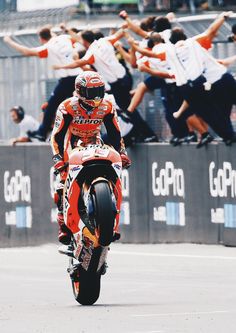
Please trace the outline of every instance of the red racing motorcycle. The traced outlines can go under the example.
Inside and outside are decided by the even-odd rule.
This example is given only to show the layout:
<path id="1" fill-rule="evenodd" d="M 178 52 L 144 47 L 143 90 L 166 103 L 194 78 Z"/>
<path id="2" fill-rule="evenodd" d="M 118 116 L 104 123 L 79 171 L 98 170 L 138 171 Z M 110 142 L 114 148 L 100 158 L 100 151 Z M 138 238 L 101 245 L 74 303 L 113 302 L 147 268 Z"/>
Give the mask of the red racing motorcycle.
<path id="1" fill-rule="evenodd" d="M 121 182 L 122 162 L 119 153 L 110 146 L 99 144 L 82 147 L 78 147 L 74 149 L 69 157 L 69 169 L 64 190 L 64 216 L 66 225 L 72 232 L 70 245 L 65 249 L 60 249 L 59 252 L 70 256 L 68 271 L 71 279 L 74 296 L 77 302 L 83 305 L 93 305 L 97 300 L 100 293 L 100 288 L 101 276 L 105 274 L 107 267 L 106 260 L 109 249 L 109 245 L 114 241 L 120 238 L 118 231 L 119 216 L 122 198 L 121 189 Z"/>

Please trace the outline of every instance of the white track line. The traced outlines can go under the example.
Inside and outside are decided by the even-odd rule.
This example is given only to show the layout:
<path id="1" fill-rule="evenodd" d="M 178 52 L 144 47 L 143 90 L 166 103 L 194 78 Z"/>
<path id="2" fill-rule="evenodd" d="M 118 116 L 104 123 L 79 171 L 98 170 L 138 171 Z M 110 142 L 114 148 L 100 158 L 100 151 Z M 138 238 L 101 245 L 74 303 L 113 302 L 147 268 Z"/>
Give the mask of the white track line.
<path id="1" fill-rule="evenodd" d="M 158 257 L 163 257 L 178 258 L 182 258 L 201 259 L 209 259 L 232 260 L 236 260 L 236 257 L 226 256 L 218 256 L 200 255 L 196 255 L 176 254 L 171 254 L 157 253 L 143 252 L 115 251 L 111 250 L 111 254 L 119 255 L 136 256 Z"/>
<path id="2" fill-rule="evenodd" d="M 187 315 L 191 316 L 206 315 L 222 314 L 235 313 L 236 311 L 236 310 L 229 311 L 227 310 L 218 310 L 214 311 L 210 311 L 190 312 L 181 312 L 165 313 L 147 314 L 133 314 L 132 317 L 153 317 L 170 316 L 187 316 Z"/>

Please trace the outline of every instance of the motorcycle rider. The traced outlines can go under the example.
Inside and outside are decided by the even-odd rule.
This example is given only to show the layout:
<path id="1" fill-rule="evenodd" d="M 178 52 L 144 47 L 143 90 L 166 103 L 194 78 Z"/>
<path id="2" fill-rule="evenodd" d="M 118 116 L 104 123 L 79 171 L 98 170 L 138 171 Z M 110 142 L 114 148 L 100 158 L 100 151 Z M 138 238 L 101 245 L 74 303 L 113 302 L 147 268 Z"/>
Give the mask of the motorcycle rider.
<path id="1" fill-rule="evenodd" d="M 97 72 L 89 71 L 85 71 L 77 76 L 75 83 L 75 96 L 68 99 L 61 103 L 58 108 L 55 121 L 51 139 L 51 143 L 53 154 L 54 168 L 60 175 L 60 181 L 54 198 L 58 208 L 58 215 L 57 219 L 59 227 L 59 233 L 58 238 L 61 243 L 68 245 L 70 241 L 71 230 L 64 224 L 63 207 L 63 190 L 65 181 L 67 176 L 68 158 L 69 151 L 75 147 L 80 139 L 80 145 L 85 146 L 89 144 L 96 143 L 99 135 L 102 123 L 105 125 L 110 143 L 120 154 L 123 168 L 127 168 L 132 164 L 126 153 L 125 147 L 122 140 L 115 110 L 111 102 L 104 99 L 105 89 L 105 84 L 102 78 Z"/>

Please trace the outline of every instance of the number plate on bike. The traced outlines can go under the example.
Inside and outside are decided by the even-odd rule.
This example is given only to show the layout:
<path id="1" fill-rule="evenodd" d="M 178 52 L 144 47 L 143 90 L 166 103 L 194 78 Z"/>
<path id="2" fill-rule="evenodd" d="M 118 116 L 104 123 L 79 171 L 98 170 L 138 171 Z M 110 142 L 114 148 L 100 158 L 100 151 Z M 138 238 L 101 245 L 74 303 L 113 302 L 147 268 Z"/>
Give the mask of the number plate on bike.
<path id="1" fill-rule="evenodd" d="M 100 157 L 101 158 L 107 158 L 109 154 L 109 149 L 97 148 L 92 148 L 86 151 L 84 151 L 82 159 L 82 161 L 85 161 L 94 157 L 96 158 Z"/>

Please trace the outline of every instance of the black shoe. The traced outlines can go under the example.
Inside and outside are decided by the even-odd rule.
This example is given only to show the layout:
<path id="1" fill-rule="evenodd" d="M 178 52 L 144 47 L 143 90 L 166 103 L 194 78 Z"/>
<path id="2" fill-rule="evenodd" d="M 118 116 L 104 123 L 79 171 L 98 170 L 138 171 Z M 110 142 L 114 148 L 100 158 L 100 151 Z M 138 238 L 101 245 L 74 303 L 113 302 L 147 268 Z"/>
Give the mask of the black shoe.
<path id="1" fill-rule="evenodd" d="M 224 140 L 225 145 L 227 146 L 231 146 L 233 142 L 232 141 L 231 139 L 227 139 L 229 140 Z"/>
<path id="2" fill-rule="evenodd" d="M 38 131 L 28 131 L 27 133 L 30 138 L 33 138 L 38 139 L 38 140 L 43 142 L 46 141 L 46 137 L 42 136 Z"/>
<path id="3" fill-rule="evenodd" d="M 226 146 L 231 146 L 233 142 L 234 144 L 236 141 L 236 134 L 234 134 L 232 138 L 228 139 L 225 139 L 223 140 Z"/>
<path id="4" fill-rule="evenodd" d="M 171 144 L 173 144 L 176 137 L 174 136 L 172 136 L 169 142 Z"/>
<path id="5" fill-rule="evenodd" d="M 159 140 L 157 136 L 155 135 L 154 136 L 148 137 L 146 137 L 143 141 L 144 143 L 159 142 Z"/>
<path id="6" fill-rule="evenodd" d="M 190 132 L 188 136 L 185 138 L 185 142 L 188 143 L 193 142 L 197 142 L 198 140 L 197 136 L 195 132 Z"/>
<path id="7" fill-rule="evenodd" d="M 200 141 L 197 145 L 196 148 L 198 149 L 204 146 L 208 145 L 208 143 L 212 142 L 214 139 L 212 135 L 207 132 L 207 133 L 202 134 L 201 140 Z"/>
<path id="8" fill-rule="evenodd" d="M 157 137 L 155 133 L 150 127 L 147 123 L 142 117 L 136 109 L 132 112 L 126 111 L 125 112 L 128 116 L 130 119 L 130 121 L 134 126 L 137 132 L 141 134 L 144 138 L 149 138 L 156 137 L 152 140 L 154 141 L 147 141 L 150 142 L 157 142 L 156 140 Z"/>
<path id="9" fill-rule="evenodd" d="M 181 145 L 183 143 L 183 139 L 177 137 L 173 137 L 170 141 L 171 144 L 175 147 Z"/>

